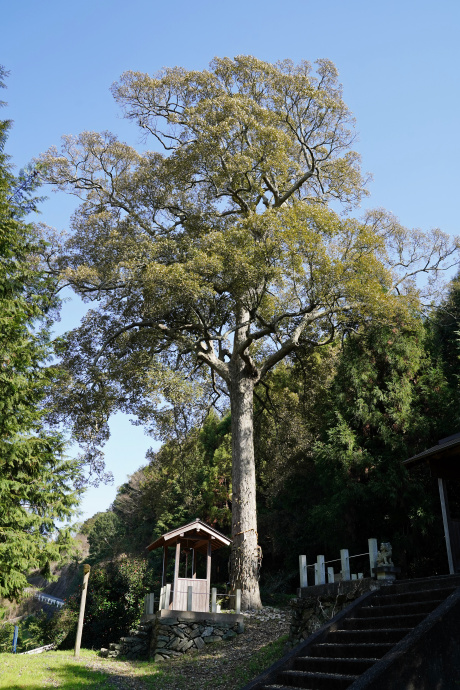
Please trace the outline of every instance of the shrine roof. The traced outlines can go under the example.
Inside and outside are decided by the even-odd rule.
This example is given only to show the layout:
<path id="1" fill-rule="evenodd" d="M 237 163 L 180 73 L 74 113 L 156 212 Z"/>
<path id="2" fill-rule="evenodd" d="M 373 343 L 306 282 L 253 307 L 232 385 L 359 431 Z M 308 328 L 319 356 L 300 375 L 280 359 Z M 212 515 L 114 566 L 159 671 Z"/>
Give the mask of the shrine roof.
<path id="1" fill-rule="evenodd" d="M 148 546 L 146 549 L 150 551 L 163 546 L 171 546 L 179 542 L 184 545 L 206 553 L 208 542 L 210 542 L 213 551 L 224 546 L 229 546 L 233 541 L 214 528 L 197 518 L 196 520 L 181 527 L 170 531 L 166 533 Z"/>
<path id="2" fill-rule="evenodd" d="M 440 440 L 438 444 L 402 462 L 410 469 L 410 468 L 424 462 L 428 462 L 432 471 L 439 477 L 454 478 L 460 478 L 460 433 L 458 433 Z"/>

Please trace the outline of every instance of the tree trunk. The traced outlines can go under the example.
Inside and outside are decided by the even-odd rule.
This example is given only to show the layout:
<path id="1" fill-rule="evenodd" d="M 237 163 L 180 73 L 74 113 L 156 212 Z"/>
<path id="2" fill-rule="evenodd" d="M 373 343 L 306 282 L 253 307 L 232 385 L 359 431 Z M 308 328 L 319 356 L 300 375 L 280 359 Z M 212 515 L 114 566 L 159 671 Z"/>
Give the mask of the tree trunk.
<path id="1" fill-rule="evenodd" d="M 239 588 L 242 592 L 242 609 L 261 608 L 259 586 L 260 550 L 258 546 L 256 500 L 256 485 L 253 434 L 253 392 L 256 376 L 239 356 L 231 365 L 231 380 L 230 387 L 232 442 L 232 536 L 233 542 L 231 560 L 231 585 L 233 590 Z"/>

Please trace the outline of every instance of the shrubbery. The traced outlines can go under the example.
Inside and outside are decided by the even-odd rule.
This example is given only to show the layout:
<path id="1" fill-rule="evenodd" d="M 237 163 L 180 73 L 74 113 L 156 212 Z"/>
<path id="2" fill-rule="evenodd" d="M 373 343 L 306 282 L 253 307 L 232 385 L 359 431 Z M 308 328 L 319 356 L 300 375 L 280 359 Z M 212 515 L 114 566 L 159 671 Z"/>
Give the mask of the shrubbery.
<path id="1" fill-rule="evenodd" d="M 50 643 L 50 620 L 44 612 L 30 615 L 15 623 L 8 621 L 0 623 L 0 653 L 11 652 L 13 643 L 14 629 L 16 624 L 18 627 L 18 637 L 16 650 L 18 654 Z"/>
<path id="2" fill-rule="evenodd" d="M 88 648 L 99 648 L 115 641 L 138 623 L 143 612 L 143 601 L 145 593 L 159 589 L 159 581 L 155 581 L 152 570 L 148 566 L 148 560 L 140 558 L 130 558 L 124 555 L 118 559 L 99 565 L 92 569 L 89 580 L 82 640 L 82 646 Z M 50 626 L 50 635 L 53 641 L 65 648 L 71 648 L 74 644 L 80 604 L 81 586 L 68 600 L 65 607 L 53 617 Z"/>

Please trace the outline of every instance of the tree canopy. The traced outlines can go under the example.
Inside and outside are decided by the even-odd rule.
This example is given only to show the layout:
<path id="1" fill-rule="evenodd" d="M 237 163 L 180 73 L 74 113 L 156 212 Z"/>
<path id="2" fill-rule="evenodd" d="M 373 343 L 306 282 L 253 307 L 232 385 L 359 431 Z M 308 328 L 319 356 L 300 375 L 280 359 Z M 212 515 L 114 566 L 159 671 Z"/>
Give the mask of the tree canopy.
<path id="1" fill-rule="evenodd" d="M 57 560 L 66 543 L 65 529 L 57 542 L 51 539 L 58 519 L 64 519 L 72 514 L 79 495 L 72 488 L 73 480 L 80 474 L 75 462 L 65 458 L 63 440 L 59 435 L 47 433 L 43 426 L 42 404 L 50 378 L 46 362 L 51 352 L 45 314 L 53 307 L 55 282 L 38 269 L 39 242 L 31 226 L 24 223 L 25 208 L 21 198 L 30 191 L 24 181 L 19 185 L 10 171 L 4 149 L 10 122 L 0 121 L 0 597 L 17 597 L 27 584 L 26 575 L 30 569 L 45 566 L 52 559 Z"/>
<path id="2" fill-rule="evenodd" d="M 336 213 L 330 203 L 350 211 L 366 193 L 358 154 L 352 150 L 355 123 L 343 100 L 335 66 L 328 60 L 317 61 L 315 74 L 308 62 L 270 64 L 248 56 L 213 60 L 208 71 L 166 70 L 154 77 L 128 71 L 112 89 L 127 118 L 134 120 L 162 151 L 137 152 L 109 133 L 65 137 L 60 152 L 55 148 L 43 156 L 48 181 L 82 199 L 72 221 L 72 232 L 57 264 L 50 266 L 85 299 L 95 303 L 80 327 L 68 335 L 62 349 L 68 373 L 62 382 L 63 408 L 73 417 L 77 434 L 93 448 L 107 437 L 107 419 L 114 409 L 130 411 L 159 435 L 188 424 L 223 395 L 230 397 L 232 433 L 232 584 L 243 589 L 243 606 L 259 606 L 257 533 L 252 415 L 254 390 L 280 362 L 300 346 L 313 348 L 330 343 L 364 323 L 397 315 L 408 320 L 417 308 L 421 294 L 414 281 L 419 271 L 428 275 L 427 288 L 442 269 L 456 261 L 457 244 L 439 230 L 428 233 L 405 229 L 392 215 L 381 210 L 367 213 L 362 221 Z"/>

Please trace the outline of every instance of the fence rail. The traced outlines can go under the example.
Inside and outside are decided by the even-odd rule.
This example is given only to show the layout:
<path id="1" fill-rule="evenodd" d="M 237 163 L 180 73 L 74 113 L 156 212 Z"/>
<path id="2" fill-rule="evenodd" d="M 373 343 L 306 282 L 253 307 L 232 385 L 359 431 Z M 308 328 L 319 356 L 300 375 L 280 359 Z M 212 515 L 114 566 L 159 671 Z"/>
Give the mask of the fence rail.
<path id="1" fill-rule="evenodd" d="M 154 593 L 149 593 L 144 596 L 144 615 L 153 615 L 155 612 L 155 605 L 157 600 L 158 604 L 158 610 L 168 609 L 173 599 L 174 592 L 171 588 L 171 584 L 168 584 L 161 588 L 160 595 L 156 600 Z M 229 599 L 235 599 L 235 605 L 234 609 L 237 614 L 241 614 L 241 590 L 238 588 L 234 594 L 223 593 L 217 594 L 217 588 L 212 588 L 210 606 L 212 614 L 220 612 L 220 606 L 217 602 L 218 596 Z M 193 592 L 192 586 L 188 586 L 186 590 L 177 590 L 187 595 L 187 611 L 193 611 L 193 595 L 202 596 L 202 593 Z"/>
<path id="2" fill-rule="evenodd" d="M 34 598 L 35 598 L 44 603 L 55 606 L 60 608 L 64 606 L 65 601 L 59 598 L 46 594 L 42 592 L 38 592 L 34 594 Z"/>
<path id="3" fill-rule="evenodd" d="M 19 654 L 20 655 L 24 655 L 39 654 L 48 651 L 52 651 L 57 646 L 53 643 L 44 646 L 26 651 Z"/>
<path id="4" fill-rule="evenodd" d="M 350 556 L 348 549 L 341 549 L 339 558 L 326 561 L 324 555 L 318 555 L 316 563 L 311 564 L 307 564 L 307 560 L 305 555 L 299 556 L 300 588 L 308 587 L 308 568 L 314 569 L 314 584 L 326 584 L 326 576 L 328 584 L 337 580 L 345 581 L 363 579 L 364 572 L 351 573 L 350 566 L 350 559 L 368 557 L 370 575 L 372 576 L 377 563 L 377 554 L 378 552 L 377 541 L 374 537 L 367 540 L 369 549 L 367 552 Z M 326 568 L 326 564 L 340 562 L 341 568 L 340 573 L 335 573 L 333 567 Z"/>

